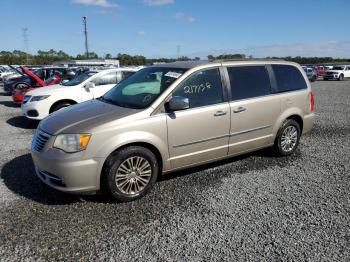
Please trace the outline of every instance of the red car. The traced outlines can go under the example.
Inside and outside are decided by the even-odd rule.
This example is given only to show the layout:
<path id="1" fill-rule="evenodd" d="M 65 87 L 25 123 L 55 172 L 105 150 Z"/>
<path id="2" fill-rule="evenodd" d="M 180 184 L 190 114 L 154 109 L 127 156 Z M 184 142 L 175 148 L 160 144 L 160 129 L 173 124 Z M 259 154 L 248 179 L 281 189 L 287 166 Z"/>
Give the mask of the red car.
<path id="1" fill-rule="evenodd" d="M 326 70 L 324 66 L 316 66 L 314 67 L 316 71 L 317 77 L 322 77 L 326 74 L 325 73 Z"/>
<path id="2" fill-rule="evenodd" d="M 51 85 L 58 84 L 60 83 L 62 79 L 60 75 L 61 74 L 57 74 L 48 79 L 44 81 L 39 78 L 34 74 L 28 70 L 29 72 L 35 76 L 37 82 L 37 86 L 35 86 L 27 88 L 18 88 L 14 89 L 12 93 L 12 97 L 14 102 L 20 104 L 23 102 L 24 97 L 26 93 L 34 89 Z"/>

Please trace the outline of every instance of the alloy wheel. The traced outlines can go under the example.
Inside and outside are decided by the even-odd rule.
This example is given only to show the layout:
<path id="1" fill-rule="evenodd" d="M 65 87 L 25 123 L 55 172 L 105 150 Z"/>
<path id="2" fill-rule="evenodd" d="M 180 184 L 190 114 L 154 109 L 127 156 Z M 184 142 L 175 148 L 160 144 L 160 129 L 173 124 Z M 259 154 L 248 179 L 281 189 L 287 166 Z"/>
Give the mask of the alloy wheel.
<path id="1" fill-rule="evenodd" d="M 298 137 L 298 131 L 296 127 L 291 125 L 291 126 L 286 127 L 283 132 L 281 138 L 281 146 L 283 150 L 283 151 L 288 152 L 292 151 L 295 147 L 297 143 Z"/>
<path id="2" fill-rule="evenodd" d="M 152 169 L 149 161 L 142 157 L 138 156 L 134 156 L 128 158 L 121 163 L 117 170 L 117 173 L 115 177 L 116 187 L 123 193 L 129 195 L 135 195 L 139 193 L 147 186 L 150 181 L 152 173 Z"/>

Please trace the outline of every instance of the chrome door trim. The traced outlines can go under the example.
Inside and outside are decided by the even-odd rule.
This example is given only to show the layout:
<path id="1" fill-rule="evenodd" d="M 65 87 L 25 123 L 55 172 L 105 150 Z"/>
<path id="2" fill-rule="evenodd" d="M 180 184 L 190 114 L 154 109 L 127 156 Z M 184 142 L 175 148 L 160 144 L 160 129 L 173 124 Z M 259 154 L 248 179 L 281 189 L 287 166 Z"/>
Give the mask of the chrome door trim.
<path id="1" fill-rule="evenodd" d="M 213 137 L 205 139 L 195 141 L 187 143 L 176 145 L 173 146 L 173 148 L 184 147 L 182 146 L 187 146 L 195 144 L 209 141 L 223 138 L 228 137 L 231 135 L 229 134 L 224 134 L 224 135 Z"/>
<path id="2" fill-rule="evenodd" d="M 231 133 L 230 132 L 230 137 L 239 135 L 255 131 L 271 127 L 273 125 L 265 125 L 267 126 L 263 126 L 250 129 L 239 131 Z"/>

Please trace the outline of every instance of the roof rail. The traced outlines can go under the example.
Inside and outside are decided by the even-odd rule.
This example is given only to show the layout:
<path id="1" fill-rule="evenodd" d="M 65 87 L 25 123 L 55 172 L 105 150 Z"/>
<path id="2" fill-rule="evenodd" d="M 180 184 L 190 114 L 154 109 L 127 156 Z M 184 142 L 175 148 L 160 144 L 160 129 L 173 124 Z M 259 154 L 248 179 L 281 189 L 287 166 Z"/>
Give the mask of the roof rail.
<path id="1" fill-rule="evenodd" d="M 279 59 L 263 58 L 236 58 L 238 59 L 232 58 L 234 59 L 214 59 L 209 61 L 214 62 L 224 62 L 239 61 L 237 62 L 242 61 L 287 61 L 284 59 Z"/>

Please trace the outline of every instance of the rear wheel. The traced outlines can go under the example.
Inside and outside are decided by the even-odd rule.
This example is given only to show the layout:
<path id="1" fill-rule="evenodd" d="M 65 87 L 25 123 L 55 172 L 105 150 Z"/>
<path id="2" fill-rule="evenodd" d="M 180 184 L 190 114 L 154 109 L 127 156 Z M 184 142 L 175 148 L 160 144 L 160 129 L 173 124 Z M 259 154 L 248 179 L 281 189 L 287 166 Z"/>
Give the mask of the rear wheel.
<path id="1" fill-rule="evenodd" d="M 273 148 L 273 151 L 279 156 L 284 156 L 291 155 L 296 149 L 299 143 L 300 138 L 301 134 L 301 130 L 299 124 L 295 120 L 291 119 L 287 119 L 283 124 L 277 134 Z"/>
<path id="2" fill-rule="evenodd" d="M 145 195 L 154 185 L 157 179 L 159 171 L 159 165 L 156 157 L 153 152 L 146 148 L 138 146 L 131 146 L 115 152 L 107 160 L 105 166 L 102 172 L 102 177 L 101 182 L 102 190 L 110 196 L 119 201 L 124 202 L 132 201 Z"/>

